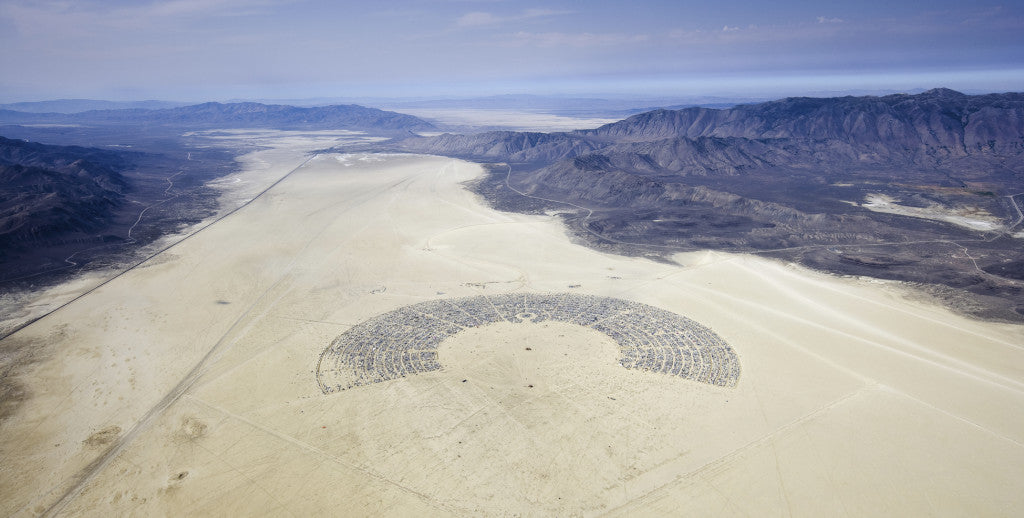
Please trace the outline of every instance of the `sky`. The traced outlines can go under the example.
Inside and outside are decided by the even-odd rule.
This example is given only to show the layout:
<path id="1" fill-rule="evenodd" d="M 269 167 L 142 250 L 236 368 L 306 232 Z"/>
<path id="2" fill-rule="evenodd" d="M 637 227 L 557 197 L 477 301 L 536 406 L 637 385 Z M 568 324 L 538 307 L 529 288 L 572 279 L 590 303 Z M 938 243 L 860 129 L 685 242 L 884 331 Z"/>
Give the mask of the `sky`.
<path id="1" fill-rule="evenodd" d="M 973 93 L 1024 91 L 1024 1 L 868 0 L 837 2 L 827 0 L 607 1 L 400 0 L 392 1 L 264 0 L 0 0 L 0 102 L 72 98 L 123 100 L 159 99 L 181 101 L 329 98 L 434 98 L 516 94 L 588 96 L 736 96 L 765 97 L 851 91 L 905 91 L 943 86 Z"/>

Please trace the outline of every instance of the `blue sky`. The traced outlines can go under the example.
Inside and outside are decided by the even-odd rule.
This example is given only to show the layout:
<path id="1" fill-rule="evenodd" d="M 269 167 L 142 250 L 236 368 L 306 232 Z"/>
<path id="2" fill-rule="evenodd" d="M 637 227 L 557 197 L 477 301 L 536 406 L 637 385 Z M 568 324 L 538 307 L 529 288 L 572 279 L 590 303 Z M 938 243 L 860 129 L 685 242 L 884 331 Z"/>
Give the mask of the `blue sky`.
<path id="1" fill-rule="evenodd" d="M 174 0 L 141 2 L 79 0 L 0 0 L 0 102 L 78 97 L 126 100 L 151 98 L 188 101 L 257 98 L 469 96 L 516 93 L 585 95 L 682 96 L 714 95 L 763 97 L 849 90 L 904 90 L 944 86 L 975 92 L 1024 90 L 1024 2 L 863 0 L 858 2 L 721 0 L 714 2 L 660 1 L 600 1 L 404 0 L 391 2 L 299 0 Z"/>

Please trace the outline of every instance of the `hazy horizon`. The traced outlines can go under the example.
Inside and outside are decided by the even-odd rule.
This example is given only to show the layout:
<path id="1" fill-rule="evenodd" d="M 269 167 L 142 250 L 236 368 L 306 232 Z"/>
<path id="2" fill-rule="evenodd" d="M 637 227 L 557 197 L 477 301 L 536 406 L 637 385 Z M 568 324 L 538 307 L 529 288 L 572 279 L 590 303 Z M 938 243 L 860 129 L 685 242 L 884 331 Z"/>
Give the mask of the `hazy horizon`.
<path id="1" fill-rule="evenodd" d="M 352 103 L 377 104 L 395 107 L 422 104 L 427 106 L 448 101 L 456 103 L 493 100 L 499 107 L 504 100 L 510 105 L 535 98 L 538 102 L 562 100 L 570 101 L 601 101 L 626 105 L 630 102 L 656 102 L 660 101 L 699 104 L 758 102 L 788 97 L 882 96 L 897 94 L 919 94 L 931 89 L 950 88 L 944 85 L 932 85 L 913 88 L 896 88 L 828 90 L 803 90 L 792 93 L 782 93 L 775 95 L 734 94 L 646 95 L 641 92 L 617 93 L 587 92 L 576 94 L 541 94 L 527 93 L 517 94 L 406 96 L 347 96 L 280 98 L 248 97 L 236 98 L 207 98 L 184 100 L 169 98 L 142 98 L 122 99 L 100 98 L 44 98 L 2 101 L 0 106 L 43 104 L 68 102 L 101 103 L 118 104 L 117 108 L 128 107 L 143 107 L 150 109 L 198 104 L 210 102 L 225 103 L 238 103 L 249 102 L 310 107 Z M 1023 87 L 1015 90 L 952 89 L 968 95 L 995 94 L 1022 91 Z"/>
<path id="2" fill-rule="evenodd" d="M 293 99 L 418 99 L 478 97 L 508 94 L 682 98 L 703 96 L 767 98 L 849 92 L 893 92 L 945 87 L 973 93 L 1015 91 L 1024 85 L 1021 33 L 1024 28 L 1024 6 L 985 0 L 968 5 L 946 0 L 921 3 L 902 1 L 831 5 L 795 0 L 765 6 L 746 0 L 723 1 L 710 6 L 651 0 L 639 3 L 555 1 L 537 4 L 496 0 L 402 0 L 383 7 L 360 3 L 311 0 L 200 0 L 76 2 L 14 0 L 0 4 L 0 38 L 5 48 L 0 64 L 7 72 L 0 81 L 0 103 L 66 99 L 209 101 Z"/>

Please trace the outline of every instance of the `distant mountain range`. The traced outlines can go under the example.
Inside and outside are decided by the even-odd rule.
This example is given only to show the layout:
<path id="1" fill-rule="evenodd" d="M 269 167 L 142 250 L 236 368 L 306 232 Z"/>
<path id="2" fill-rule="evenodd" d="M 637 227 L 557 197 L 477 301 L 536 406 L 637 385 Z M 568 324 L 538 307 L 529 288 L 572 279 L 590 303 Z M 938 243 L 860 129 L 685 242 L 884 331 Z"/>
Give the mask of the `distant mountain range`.
<path id="1" fill-rule="evenodd" d="M 862 162 L 915 159 L 931 156 L 937 159 L 1010 153 L 1017 154 L 1022 150 L 1019 138 L 1024 128 L 1024 95 L 1015 93 L 968 96 L 948 89 L 937 89 L 914 95 L 894 95 L 882 97 L 794 98 L 722 109 L 693 107 L 675 110 L 661 109 L 646 112 L 595 129 L 561 133 L 493 132 L 470 135 L 444 135 L 428 138 L 407 139 L 397 144 L 400 148 L 520 162 L 544 161 L 549 162 L 624 144 L 655 143 L 659 146 L 679 147 L 678 141 L 703 142 L 707 154 L 715 147 L 714 140 L 735 146 L 742 140 L 781 150 L 800 141 L 807 149 L 834 154 L 846 151 L 847 156 L 834 156 L 830 158 Z M 677 172 L 697 172 L 684 168 L 662 164 Z M 722 163 L 736 165 L 733 158 Z M 771 163 L 767 156 L 758 163 Z M 693 148 L 684 154 L 694 156 Z"/>
<path id="2" fill-rule="evenodd" d="M 1024 315 L 1024 256 L 1020 255 L 1024 198 L 1024 175 L 1024 93 L 968 95 L 946 89 L 934 89 L 919 94 L 828 98 L 792 98 L 725 109 L 693 108 L 648 111 L 596 129 L 557 133 L 503 132 L 406 138 L 389 142 L 387 149 L 461 157 L 477 161 L 507 163 L 478 188 L 499 206 L 514 209 L 544 206 L 538 199 L 560 200 L 590 209 L 567 218 L 579 236 L 597 246 L 632 253 L 703 249 L 742 251 L 782 257 L 834 272 L 905 280 L 968 289 L 982 297 L 995 296 L 1014 319 Z M 893 200 L 876 211 L 871 199 Z M 531 204 L 508 188 L 536 197 Z M 969 219 L 971 214 L 988 218 L 986 223 Z"/>
<path id="3" fill-rule="evenodd" d="M 0 110 L 9 110 L 33 113 L 62 113 L 67 114 L 95 110 L 136 109 L 144 109 L 149 110 L 171 108 L 187 105 L 189 103 L 151 100 L 139 101 L 114 101 L 83 99 L 61 99 L 54 100 L 0 104 Z"/>
<path id="4" fill-rule="evenodd" d="M 543 113 L 574 117 L 625 117 L 659 107 L 668 109 L 695 106 L 714 108 L 728 108 L 742 103 L 761 102 L 768 99 L 705 96 L 701 97 L 629 98 L 613 98 L 552 96 L 528 95 L 499 95 L 483 97 L 421 100 L 380 100 L 378 104 L 397 111 L 434 110 L 504 110 Z"/>
<path id="5" fill-rule="evenodd" d="M 74 113 L 34 113 L 12 110 L 0 110 L 0 124 L 65 124 L 88 125 L 154 125 L 186 128 L 264 128 L 287 129 L 341 129 L 394 134 L 406 132 L 436 131 L 431 123 L 413 116 L 355 105 L 338 105 L 306 108 L 283 105 L 269 105 L 257 103 L 211 103 L 156 109 L 133 108 L 92 110 Z"/>

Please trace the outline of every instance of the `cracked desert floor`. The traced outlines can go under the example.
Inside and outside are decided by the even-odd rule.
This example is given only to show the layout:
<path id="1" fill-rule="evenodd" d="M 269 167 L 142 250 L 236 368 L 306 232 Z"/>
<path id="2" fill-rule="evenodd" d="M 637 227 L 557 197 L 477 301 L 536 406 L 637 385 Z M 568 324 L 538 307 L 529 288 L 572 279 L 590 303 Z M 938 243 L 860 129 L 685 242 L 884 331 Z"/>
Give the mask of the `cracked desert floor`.
<path id="1" fill-rule="evenodd" d="M 916 300 L 897 284 L 829 276 L 754 257 L 703 252 L 677 255 L 674 263 L 604 254 L 571 242 L 557 217 L 498 213 L 461 185 L 484 173 L 479 165 L 447 158 L 406 155 L 307 155 L 307 147 L 282 145 L 247 156 L 254 169 L 239 176 L 264 185 L 285 178 L 246 206 L 4 340 L 4 350 L 32 351 L 11 376 L 23 399 L 0 425 L 0 515 L 416 516 L 437 515 L 910 516 L 1010 516 L 1024 511 L 1024 327 L 969 320 Z M 716 332 L 735 352 L 742 370 L 734 388 L 621 367 L 616 342 L 592 328 L 561 322 L 502 323 L 466 330 L 438 346 L 440 369 L 325 394 L 315 379 L 321 353 L 341 334 L 369 318 L 423 301 L 505 293 L 578 293 L 633 301 L 685 316 Z"/>

